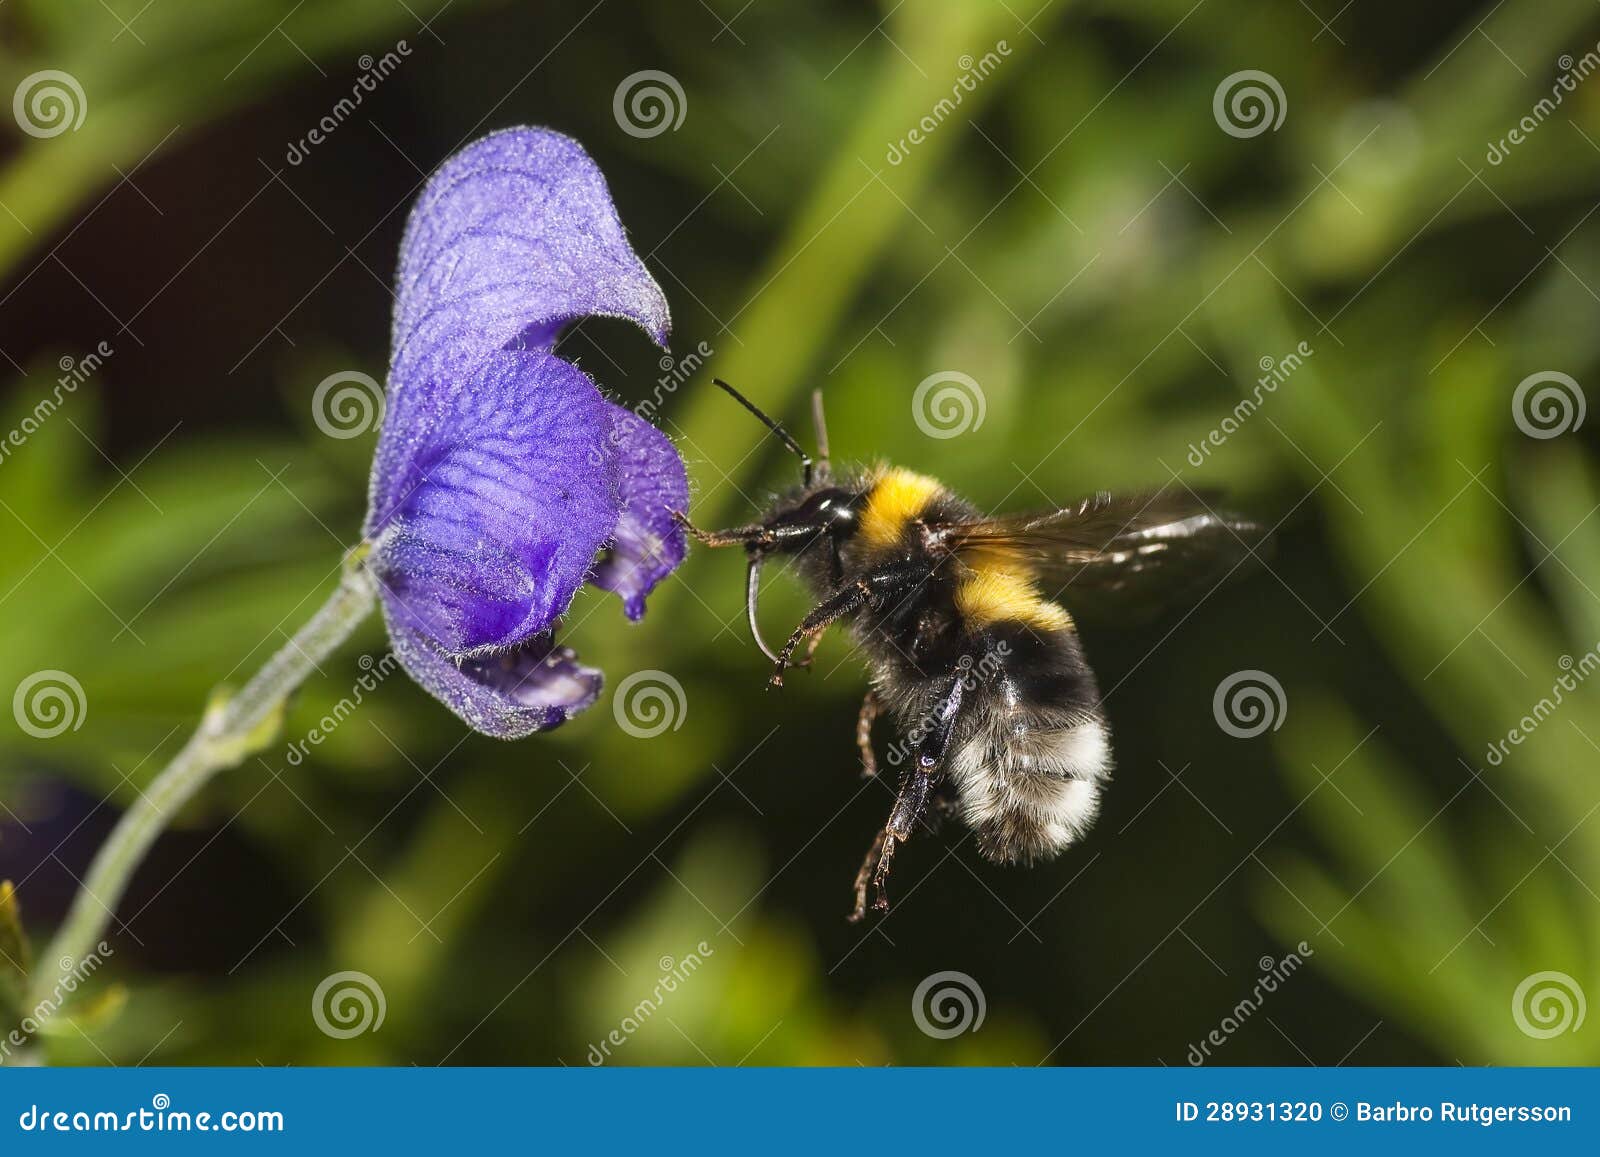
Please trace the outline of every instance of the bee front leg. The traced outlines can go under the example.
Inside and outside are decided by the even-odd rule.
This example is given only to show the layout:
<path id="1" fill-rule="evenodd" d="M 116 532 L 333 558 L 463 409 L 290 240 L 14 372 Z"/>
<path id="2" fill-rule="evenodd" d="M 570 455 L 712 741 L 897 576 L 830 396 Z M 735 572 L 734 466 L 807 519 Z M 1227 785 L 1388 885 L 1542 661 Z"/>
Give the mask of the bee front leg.
<path id="1" fill-rule="evenodd" d="M 767 542 L 771 537 L 771 531 L 763 525 L 751 525 L 718 531 L 709 531 L 696 527 L 682 511 L 673 510 L 669 513 L 672 520 L 700 543 L 708 547 L 718 547 Z"/>
<path id="2" fill-rule="evenodd" d="M 872 586 L 865 580 L 859 580 L 831 595 L 809 613 L 781 648 L 769 686 L 782 687 L 784 670 L 792 664 L 792 655 L 799 645 L 809 637 L 819 634 L 838 619 L 860 608 L 872 593 Z"/>
<path id="3" fill-rule="evenodd" d="M 926 580 L 926 569 L 922 567 L 892 567 L 857 579 L 832 593 L 810 612 L 781 648 L 769 686 L 782 687 L 784 670 L 793 665 L 792 656 L 801 643 L 819 634 L 838 619 L 856 611 L 873 598 L 892 597 Z"/>
<path id="4" fill-rule="evenodd" d="M 860 920 L 865 914 L 868 864 L 877 859 L 869 881 L 875 894 L 872 907 L 882 913 L 890 908 L 886 888 L 896 848 L 909 838 L 924 819 L 942 777 L 945 756 L 956 725 L 964 689 L 964 674 L 957 676 L 933 706 L 926 731 L 913 750 L 913 762 L 903 777 L 894 805 L 886 825 L 878 834 L 856 881 L 856 906 L 850 916 L 852 922 Z"/>

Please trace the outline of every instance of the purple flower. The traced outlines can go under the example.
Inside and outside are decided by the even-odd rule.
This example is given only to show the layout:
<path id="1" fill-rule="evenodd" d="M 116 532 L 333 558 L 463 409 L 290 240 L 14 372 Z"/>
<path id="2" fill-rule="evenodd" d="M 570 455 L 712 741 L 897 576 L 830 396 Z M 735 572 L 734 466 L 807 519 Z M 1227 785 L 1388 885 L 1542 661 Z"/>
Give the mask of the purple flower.
<path id="1" fill-rule="evenodd" d="M 686 472 L 670 441 L 646 421 L 605 399 L 586 374 L 551 351 L 564 325 L 591 315 L 631 319 L 664 348 L 671 323 L 663 294 L 627 241 L 599 169 L 575 141 L 546 129 L 517 128 L 488 135 L 452 157 L 433 175 L 412 212 L 401 247 L 386 412 L 372 472 L 365 534 L 395 652 L 412 677 L 480 732 L 510 739 L 555 726 L 596 700 L 602 676 L 555 642 L 554 628 L 585 581 L 619 595 L 630 620 L 643 615 L 645 595 L 683 559 L 687 545 L 670 512 L 687 504 Z"/>

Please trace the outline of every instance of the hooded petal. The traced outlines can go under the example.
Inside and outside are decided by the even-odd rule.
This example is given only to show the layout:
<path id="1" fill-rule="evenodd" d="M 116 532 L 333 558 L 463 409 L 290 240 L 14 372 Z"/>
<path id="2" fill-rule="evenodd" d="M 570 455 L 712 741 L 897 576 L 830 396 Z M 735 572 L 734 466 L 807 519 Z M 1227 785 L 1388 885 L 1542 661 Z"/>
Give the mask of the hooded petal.
<path id="1" fill-rule="evenodd" d="M 661 431 L 629 410 L 612 405 L 622 508 L 609 551 L 595 569 L 592 584 L 622 596 L 626 615 L 635 621 L 643 615 L 645 596 L 683 561 L 687 550 L 686 533 L 673 519 L 671 514 L 688 509 L 688 485 L 684 466 L 674 446 Z"/>
<path id="2" fill-rule="evenodd" d="M 408 406 L 407 391 L 454 390 L 484 356 L 508 346 L 549 350 L 563 324 L 590 315 L 631 318 L 664 347 L 671 324 L 664 295 L 628 243 L 599 169 L 574 140 L 546 129 L 515 128 L 485 136 L 447 160 L 431 178 L 411 214 L 401 248 L 391 354 L 391 406 Z"/>
<path id="3" fill-rule="evenodd" d="M 476 730 L 496 738 L 517 739 L 555 726 L 594 703 L 604 682 L 600 672 L 580 664 L 571 649 L 556 645 L 550 632 L 543 633 L 515 650 L 480 658 L 452 659 L 423 635 L 407 627 L 386 604 L 385 611 L 394 650 L 411 677 Z"/>
<path id="4" fill-rule="evenodd" d="M 602 546 L 613 536 L 621 509 L 616 452 L 610 445 L 615 410 L 580 370 L 550 353 L 497 352 L 462 383 L 449 408 L 421 429 L 386 420 L 374 468 L 373 501 L 366 532 L 373 545 L 368 564 L 383 583 L 385 603 L 398 621 L 430 639 L 446 654 L 460 655 L 516 645 L 548 629 L 567 608 Z"/>
<path id="5" fill-rule="evenodd" d="M 563 325 L 589 315 L 630 318 L 663 345 L 670 325 L 664 296 L 628 243 L 598 169 L 574 141 L 546 130 L 515 129 L 485 137 L 446 162 L 428 183 L 409 220 L 402 246 L 385 419 L 373 468 L 365 536 L 372 545 L 367 563 L 383 585 L 383 608 L 398 657 L 417 681 L 479 731 L 509 739 L 554 726 L 595 701 L 602 678 L 553 641 L 553 627 L 587 576 L 621 595 L 630 618 L 642 614 L 644 597 L 685 555 L 684 535 L 670 518 L 688 499 L 683 466 L 668 440 L 647 423 L 604 401 L 584 373 L 550 352 Z"/>

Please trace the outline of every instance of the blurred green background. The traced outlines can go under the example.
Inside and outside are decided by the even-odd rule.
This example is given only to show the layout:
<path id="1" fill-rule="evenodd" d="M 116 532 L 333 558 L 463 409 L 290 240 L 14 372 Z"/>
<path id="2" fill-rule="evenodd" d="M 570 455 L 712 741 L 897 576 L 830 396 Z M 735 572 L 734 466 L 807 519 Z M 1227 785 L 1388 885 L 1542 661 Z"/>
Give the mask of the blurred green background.
<path id="1" fill-rule="evenodd" d="M 1600 638 L 1600 507 L 1592 425 L 1533 437 L 1516 422 L 1518 383 L 1541 371 L 1569 374 L 1582 390 L 1600 365 L 1600 82 L 1584 74 L 1600 13 L 1586 0 L 1422 5 L 918 0 L 886 4 L 14 0 L 0 10 L 2 96 L 45 69 L 68 73 L 82 91 L 78 126 L 47 136 L 0 131 L 1 428 L 19 431 L 44 397 L 61 405 L 0 460 L 0 695 L 44 669 L 68 672 L 84 689 L 77 728 L 40 740 L 0 718 L 0 875 L 18 882 L 19 910 L 36 950 L 120 808 L 184 739 L 209 689 L 241 681 L 318 605 L 355 537 L 373 437 L 328 438 L 313 421 L 312 392 L 330 373 L 356 369 L 382 380 L 396 248 L 427 172 L 485 130 L 544 123 L 576 136 L 600 162 L 626 225 L 673 304 L 675 355 L 706 349 L 703 367 L 679 375 L 635 330 L 584 323 L 564 351 L 625 402 L 656 401 L 696 483 L 694 515 L 704 525 L 752 519 L 794 463 L 708 384 L 716 372 L 800 427 L 806 390 L 825 387 L 836 457 L 885 458 L 939 475 L 989 510 L 1047 506 L 1099 488 L 1222 487 L 1233 505 L 1280 525 L 1271 566 L 1185 610 L 1136 626 L 1086 626 L 1086 645 L 1106 692 L 1119 769 L 1096 831 L 1058 861 L 1028 871 L 985 863 L 959 827 L 903 851 L 884 921 L 852 926 L 847 888 L 893 785 L 860 780 L 852 742 L 862 668 L 841 636 L 779 695 L 740 620 L 738 557 L 698 551 L 631 627 L 613 599 L 580 597 L 568 636 L 616 684 L 633 670 L 666 671 L 684 689 L 674 728 L 638 739 L 620 727 L 611 697 L 556 733 L 510 746 L 467 734 L 463 725 L 398 674 L 298 763 L 289 749 L 383 657 L 375 622 L 296 699 L 279 744 L 220 778 L 178 818 L 134 880 L 108 939 L 113 954 L 81 998 L 44 1027 L 43 1057 L 55 1063 L 1183 1064 L 1217 1030 L 1211 1064 L 1596 1063 L 1600 1016 L 1580 1023 L 1577 1006 L 1600 993 L 1600 692 L 1576 674 Z M 313 994 L 326 977 L 363 972 L 384 994 L 382 1025 L 348 1038 L 327 1034 L 312 1015 Z M 1267 672 L 1284 691 L 1274 730 L 1240 739 L 1219 727 L 1212 695 L 1236 671 Z M 979 384 L 981 425 L 930 438 L 912 417 L 915 387 L 932 373 L 962 372 Z M 982 994 L 985 1016 L 954 1036 L 930 1035 L 913 1012 L 919 984 L 942 971 Z M 682 123 L 647 136 L 613 108 L 620 86 L 644 70 L 667 73 Z M 1237 125 L 1219 87 L 1244 69 L 1270 73 L 1281 124 Z M 1302 341 L 1312 353 L 1206 454 L 1190 453 Z M 1580 683 L 1497 765 L 1486 755 L 1578 663 L 1570 678 Z M 291 150 L 391 52 L 400 61 L 292 164 Z M 795 583 L 774 572 L 764 614 L 779 635 L 806 610 Z M 1297 951 L 1305 962 L 1245 1013 L 1262 972 Z M 72 390 L 57 389 L 103 341 L 111 350 Z M 1495 162 L 1489 153 L 1524 117 L 1537 119 Z M 663 973 L 698 970 L 656 1001 Z"/>

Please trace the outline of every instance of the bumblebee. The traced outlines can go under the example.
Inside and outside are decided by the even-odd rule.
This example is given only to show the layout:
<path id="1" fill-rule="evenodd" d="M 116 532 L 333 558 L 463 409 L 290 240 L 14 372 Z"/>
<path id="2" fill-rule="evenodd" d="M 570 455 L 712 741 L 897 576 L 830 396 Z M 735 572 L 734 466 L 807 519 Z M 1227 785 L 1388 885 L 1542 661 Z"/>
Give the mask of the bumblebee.
<path id="1" fill-rule="evenodd" d="M 1256 523 L 1214 511 L 1206 497 L 1180 487 L 1137 496 L 1094 495 L 1063 509 L 990 517 L 930 476 L 883 464 L 835 477 L 830 467 L 820 393 L 812 395 L 818 454 L 815 462 L 789 433 L 727 383 L 715 382 L 754 415 L 802 462 L 802 485 L 778 499 L 761 523 L 715 531 L 700 530 L 680 513 L 677 520 L 706 547 L 743 546 L 747 555 L 747 613 L 753 640 L 774 665 L 770 686 L 782 686 L 787 668 L 806 666 L 826 629 L 847 621 L 870 670 L 871 687 L 859 712 L 856 736 L 865 775 L 878 774 L 871 729 L 887 713 L 900 734 L 893 761 L 902 765 L 895 802 L 855 877 L 852 922 L 865 916 L 870 888 L 874 910 L 888 910 L 886 885 L 896 851 L 922 826 L 949 814 L 973 830 L 980 853 L 994 862 L 1029 864 L 1055 857 L 1084 835 L 1095 820 L 1113 763 L 1108 723 L 1069 606 L 1162 601 L 1218 583 L 1255 556 L 1266 535 Z M 787 556 L 820 600 L 776 652 L 764 641 L 756 615 L 762 563 L 772 555 Z"/>

